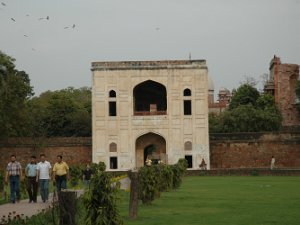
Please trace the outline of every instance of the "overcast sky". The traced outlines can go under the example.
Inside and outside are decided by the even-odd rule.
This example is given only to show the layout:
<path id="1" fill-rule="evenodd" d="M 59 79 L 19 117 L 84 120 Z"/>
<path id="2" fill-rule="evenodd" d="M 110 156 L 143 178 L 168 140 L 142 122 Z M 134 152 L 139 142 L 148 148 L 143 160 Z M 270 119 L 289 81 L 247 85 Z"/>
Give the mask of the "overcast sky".
<path id="1" fill-rule="evenodd" d="M 57 90 L 71 86 L 76 87 L 91 86 L 91 62 L 98 61 L 188 59 L 191 52 L 192 59 L 206 59 L 209 70 L 209 75 L 213 79 L 216 92 L 221 86 L 229 89 L 236 88 L 245 76 L 254 77 L 259 80 L 260 75 L 268 72 L 269 62 L 275 54 L 280 57 L 282 62 L 300 64 L 300 0 L 148 0 L 0 0 L 0 50 L 16 59 L 17 69 L 26 71 L 29 75 L 36 95 L 48 90 Z"/>

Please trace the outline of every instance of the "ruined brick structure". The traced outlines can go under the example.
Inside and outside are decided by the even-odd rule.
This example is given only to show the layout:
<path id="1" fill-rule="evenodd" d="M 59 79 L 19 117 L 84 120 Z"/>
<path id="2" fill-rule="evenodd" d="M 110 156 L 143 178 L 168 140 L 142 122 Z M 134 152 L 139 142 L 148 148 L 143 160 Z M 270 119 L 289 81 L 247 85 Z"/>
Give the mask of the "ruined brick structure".
<path id="1" fill-rule="evenodd" d="M 267 92 L 274 95 L 276 104 L 281 112 L 283 118 L 282 125 L 285 126 L 300 126 L 300 114 L 296 108 L 296 97 L 295 90 L 297 82 L 299 78 L 299 65 L 295 64 L 282 64 L 279 57 L 274 56 L 270 63 L 270 73 L 269 80 L 265 86 L 265 92 Z"/>

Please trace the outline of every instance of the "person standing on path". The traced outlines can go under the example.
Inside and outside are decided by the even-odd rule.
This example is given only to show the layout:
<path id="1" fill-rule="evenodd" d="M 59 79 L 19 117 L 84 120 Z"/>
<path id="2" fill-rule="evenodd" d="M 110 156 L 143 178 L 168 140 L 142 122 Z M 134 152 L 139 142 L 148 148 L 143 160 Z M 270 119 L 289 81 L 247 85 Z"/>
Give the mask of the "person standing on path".
<path id="1" fill-rule="evenodd" d="M 69 176 L 69 168 L 66 162 L 62 161 L 62 157 L 63 156 L 59 155 L 57 157 L 57 162 L 54 164 L 53 169 L 53 181 L 55 178 L 56 188 L 59 193 L 62 189 L 66 189 L 67 187 L 67 180 Z"/>
<path id="2" fill-rule="evenodd" d="M 37 169 L 36 156 L 31 156 L 31 160 L 30 163 L 28 163 L 25 169 L 25 173 L 27 178 L 27 190 L 29 197 L 29 203 L 33 202 L 36 203 L 37 201 L 37 191 L 38 187 L 37 176 Z"/>
<path id="3" fill-rule="evenodd" d="M 20 182 L 23 178 L 22 177 L 22 168 L 20 163 L 16 161 L 16 157 L 15 155 L 11 155 L 10 160 L 12 161 L 8 163 L 6 170 L 5 183 L 8 184 L 8 179 L 9 177 L 10 189 L 10 199 L 11 203 L 19 202 L 21 197 L 20 190 Z"/>
<path id="4" fill-rule="evenodd" d="M 44 202 L 48 201 L 49 189 L 49 181 L 51 178 L 51 164 L 47 161 L 45 159 L 45 154 L 41 154 L 40 157 L 41 163 L 40 161 L 37 165 L 36 171 L 37 169 L 37 174 L 36 181 L 39 182 L 40 188 L 40 192 L 43 203 Z"/>
<path id="5" fill-rule="evenodd" d="M 273 155 L 271 159 L 271 164 L 270 168 L 272 171 L 275 167 L 275 159 Z"/>
<path id="6" fill-rule="evenodd" d="M 85 170 L 82 171 L 83 177 L 83 182 L 86 187 L 89 186 L 91 180 L 92 172 L 92 171 L 89 164 L 87 164 Z"/>

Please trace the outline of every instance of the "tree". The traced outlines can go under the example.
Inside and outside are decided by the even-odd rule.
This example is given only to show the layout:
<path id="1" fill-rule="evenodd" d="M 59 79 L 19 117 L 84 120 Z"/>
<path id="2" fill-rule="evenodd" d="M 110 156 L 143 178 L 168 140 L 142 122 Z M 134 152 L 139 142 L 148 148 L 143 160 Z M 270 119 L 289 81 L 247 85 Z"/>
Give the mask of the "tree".
<path id="1" fill-rule="evenodd" d="M 242 84 L 237 90 L 231 100 L 229 105 L 229 109 L 233 109 L 236 108 L 241 105 L 245 105 L 250 104 L 254 107 L 259 96 L 259 93 L 256 88 L 248 84 Z"/>
<path id="2" fill-rule="evenodd" d="M 43 93 L 38 97 L 32 98 L 29 102 L 30 116 L 32 119 L 31 128 L 30 128 L 32 136 L 48 136 L 52 137 L 61 136 L 91 136 L 91 89 L 86 87 L 78 89 L 71 87 L 54 92 L 48 91 Z"/>
<path id="3" fill-rule="evenodd" d="M 229 108 L 219 115 L 211 115 L 209 120 L 210 132 L 228 133 L 231 132 L 249 132 L 272 131 L 276 131 L 280 129 L 281 125 L 282 118 L 280 113 L 278 109 L 275 104 L 274 98 L 272 95 L 266 94 L 259 95 L 258 91 L 251 86 L 245 84 L 239 87 Z"/>
<path id="4" fill-rule="evenodd" d="M 26 100 L 30 98 L 33 94 L 33 90 L 30 84 L 30 80 L 28 74 L 23 71 L 19 71 L 15 68 L 14 61 L 16 60 L 0 51 L 0 137 L 23 136 L 27 135 L 26 124 L 27 119 L 26 116 L 27 115 L 26 110 Z"/>

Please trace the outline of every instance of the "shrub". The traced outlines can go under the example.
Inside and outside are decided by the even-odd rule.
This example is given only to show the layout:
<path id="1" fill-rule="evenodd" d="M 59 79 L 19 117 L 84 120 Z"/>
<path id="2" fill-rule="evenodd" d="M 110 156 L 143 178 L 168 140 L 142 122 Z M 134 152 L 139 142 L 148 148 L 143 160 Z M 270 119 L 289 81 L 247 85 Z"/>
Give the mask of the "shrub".
<path id="1" fill-rule="evenodd" d="M 72 187 L 76 186 L 77 184 L 78 186 L 79 180 L 81 180 L 82 174 L 82 168 L 83 170 L 82 166 L 74 165 L 75 166 L 70 166 L 69 171 L 71 179 L 70 182 Z"/>
<path id="2" fill-rule="evenodd" d="M 173 184 L 173 172 L 171 166 L 163 164 L 158 164 L 160 165 L 155 166 L 156 170 L 156 174 L 159 180 L 158 183 L 158 188 L 160 192 L 168 191 L 172 190 Z"/>
<path id="3" fill-rule="evenodd" d="M 148 167 L 144 167 L 140 168 L 139 172 L 138 183 L 138 197 L 142 202 L 144 204 L 149 205 L 155 198 L 155 197 L 159 196 L 159 186 L 158 188 L 159 180 L 155 167 L 158 167 L 156 166 L 146 166 Z"/>
<path id="4" fill-rule="evenodd" d="M 101 224 L 109 225 L 119 225 L 124 224 L 118 212 L 116 203 L 117 199 L 117 193 L 118 189 L 117 186 L 112 184 L 111 177 L 109 173 L 105 172 L 106 165 L 101 161 L 98 165 L 93 165 L 94 172 L 91 181 L 90 187 L 84 195 L 83 200 L 86 208 L 85 225 L 103 225 Z"/>
<path id="5" fill-rule="evenodd" d="M 185 172 L 187 168 L 188 164 L 186 159 L 179 159 L 179 161 L 175 164 L 171 166 L 173 173 L 173 189 L 175 189 L 179 188 L 182 182 L 182 178 L 185 173 Z"/>

